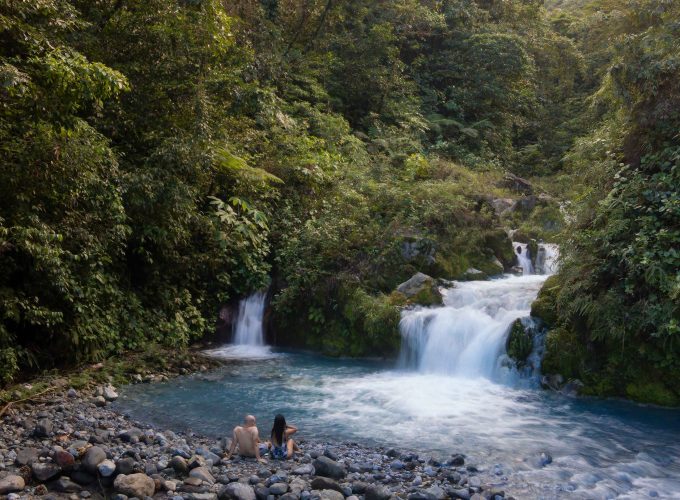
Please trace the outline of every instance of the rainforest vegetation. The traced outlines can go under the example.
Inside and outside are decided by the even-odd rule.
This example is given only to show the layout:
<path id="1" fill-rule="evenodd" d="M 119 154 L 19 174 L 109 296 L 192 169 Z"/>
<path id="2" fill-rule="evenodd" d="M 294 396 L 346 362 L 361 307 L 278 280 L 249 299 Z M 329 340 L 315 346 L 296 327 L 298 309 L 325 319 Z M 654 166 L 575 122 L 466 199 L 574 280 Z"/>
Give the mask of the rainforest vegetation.
<path id="1" fill-rule="evenodd" d="M 562 244 L 562 270 L 548 281 L 534 308 L 550 327 L 546 368 L 583 381 L 587 392 L 675 405 L 680 399 L 680 3 L 670 0 L 177 0 L 0 0 L 0 385 L 54 366 L 71 366 L 152 344 L 184 346 L 213 334 L 219 306 L 270 284 L 277 341 L 339 355 L 392 355 L 398 346 L 397 322 L 404 299 L 394 288 L 418 271 L 443 279 L 463 278 L 471 267 L 491 276 L 513 266 L 515 256 L 506 230 L 521 242 L 552 241 Z"/>

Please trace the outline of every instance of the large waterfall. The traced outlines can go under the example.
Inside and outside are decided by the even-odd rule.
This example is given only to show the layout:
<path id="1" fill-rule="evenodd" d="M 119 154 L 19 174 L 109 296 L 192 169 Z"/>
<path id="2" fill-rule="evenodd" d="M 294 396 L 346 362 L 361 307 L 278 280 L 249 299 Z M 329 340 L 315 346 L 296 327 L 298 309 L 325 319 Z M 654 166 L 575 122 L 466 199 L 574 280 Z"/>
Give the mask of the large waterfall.
<path id="1" fill-rule="evenodd" d="M 402 346 L 400 361 L 402 368 L 413 369 L 426 373 L 435 373 L 474 378 L 483 377 L 493 381 L 512 384 L 519 383 L 520 374 L 505 353 L 505 345 L 511 325 L 516 319 L 529 317 L 531 306 L 548 274 L 531 274 L 534 270 L 526 245 L 514 243 L 515 248 L 522 248 L 518 255 L 523 276 L 505 276 L 499 279 L 483 281 L 454 282 L 453 286 L 443 290 L 444 306 L 436 308 L 417 308 L 403 312 L 400 328 L 402 336 Z M 539 248 L 536 269 L 551 274 L 556 268 L 557 246 L 541 244 Z M 533 359 L 534 364 L 538 364 L 539 360 Z"/>
<path id="2" fill-rule="evenodd" d="M 265 345 L 264 337 L 263 322 L 267 293 L 267 289 L 253 293 L 239 302 L 238 313 L 233 329 L 233 343 L 205 352 L 208 354 L 217 357 L 230 359 L 235 358 L 250 358 L 257 359 L 272 356 L 269 347 Z"/>

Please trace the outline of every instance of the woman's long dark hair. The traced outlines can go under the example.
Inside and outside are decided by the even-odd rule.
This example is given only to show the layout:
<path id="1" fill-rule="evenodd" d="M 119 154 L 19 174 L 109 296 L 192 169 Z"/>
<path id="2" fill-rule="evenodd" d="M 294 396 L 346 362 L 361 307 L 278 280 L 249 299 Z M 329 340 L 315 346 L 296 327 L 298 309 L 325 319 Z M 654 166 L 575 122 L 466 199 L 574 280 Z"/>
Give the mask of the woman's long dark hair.
<path id="1" fill-rule="evenodd" d="M 272 440 L 276 439 L 281 447 L 285 443 L 285 431 L 287 426 L 285 418 L 282 414 L 276 414 L 275 418 L 271 433 Z"/>

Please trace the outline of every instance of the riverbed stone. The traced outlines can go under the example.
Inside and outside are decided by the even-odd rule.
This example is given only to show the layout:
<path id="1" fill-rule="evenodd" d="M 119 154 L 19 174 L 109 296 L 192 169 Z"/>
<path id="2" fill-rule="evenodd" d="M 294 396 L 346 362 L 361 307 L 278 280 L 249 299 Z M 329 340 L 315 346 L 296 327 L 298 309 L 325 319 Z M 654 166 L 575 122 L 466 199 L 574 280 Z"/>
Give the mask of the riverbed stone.
<path id="1" fill-rule="evenodd" d="M 340 464 L 325 456 L 320 456 L 314 460 L 313 465 L 316 475 L 323 476 L 335 479 L 343 479 L 346 475 L 346 469 Z"/>
<path id="2" fill-rule="evenodd" d="M 107 459 L 98 464 L 97 469 L 100 475 L 106 478 L 111 476 L 115 473 L 116 469 L 116 463 L 111 460 Z"/>
<path id="3" fill-rule="evenodd" d="M 39 450 L 32 448 L 21 448 L 15 452 L 16 457 L 15 460 L 16 464 L 21 465 L 30 465 L 34 461 L 38 460 L 39 454 Z"/>
<path id="4" fill-rule="evenodd" d="M 256 500 L 255 492 L 251 486 L 238 482 L 232 482 L 219 490 L 218 496 L 220 500 Z"/>
<path id="5" fill-rule="evenodd" d="M 343 491 L 339 483 L 333 479 L 321 476 L 317 476 L 312 480 L 311 484 L 311 488 L 315 490 L 320 490 L 331 489 L 342 493 Z"/>
<path id="6" fill-rule="evenodd" d="M 44 482 L 56 476 L 61 472 L 61 468 L 57 464 L 53 463 L 45 462 L 46 463 L 38 462 L 33 462 L 31 466 L 32 473 L 35 478 L 40 482 Z"/>
<path id="7" fill-rule="evenodd" d="M 181 474 L 185 474 L 189 469 L 188 465 L 186 461 L 181 455 L 176 455 L 171 458 L 170 462 L 170 466 L 177 472 Z"/>
<path id="8" fill-rule="evenodd" d="M 108 401 L 115 401 L 119 397 L 114 387 L 110 385 L 107 385 L 103 390 L 103 397 Z"/>
<path id="9" fill-rule="evenodd" d="M 210 484 L 215 484 L 215 479 L 207 467 L 198 467 L 191 470 L 189 474 L 191 478 L 192 477 L 197 478 Z"/>
<path id="10" fill-rule="evenodd" d="M 51 420 L 47 418 L 41 418 L 37 423 L 34 429 L 34 435 L 39 438 L 48 437 L 52 434 L 53 429 L 53 425 Z"/>
<path id="11" fill-rule="evenodd" d="M 130 474 L 134 471 L 135 462 L 134 458 L 130 457 L 125 457 L 118 460 L 116 464 L 116 470 L 118 474 Z"/>
<path id="12" fill-rule="evenodd" d="M 114 489 L 118 492 L 133 497 L 141 498 L 153 496 L 155 489 L 155 484 L 154 480 L 145 474 L 141 473 L 136 473 L 128 475 L 122 474 L 117 476 L 114 482 Z"/>
<path id="13" fill-rule="evenodd" d="M 370 484 L 366 489 L 364 495 L 366 500 L 389 500 L 391 494 L 383 487 L 379 485 L 375 484 Z"/>
<path id="14" fill-rule="evenodd" d="M 92 474 L 96 474 L 97 470 L 97 466 L 107 458 L 106 453 L 102 448 L 97 446 L 92 446 L 94 447 L 89 448 L 85 454 L 82 459 L 82 464 L 86 471 Z"/>
<path id="15" fill-rule="evenodd" d="M 292 474 L 297 475 L 313 475 L 315 472 L 314 466 L 311 464 L 305 464 L 293 469 Z"/>
<path id="16" fill-rule="evenodd" d="M 9 475 L 3 478 L 0 478 L 0 495 L 5 495 L 10 493 L 22 491 L 25 487 L 25 482 L 24 478 L 18 475 Z"/>
<path id="17" fill-rule="evenodd" d="M 428 306 L 442 304 L 442 296 L 434 278 L 421 272 L 418 272 L 405 282 L 401 283 L 397 288 L 397 292 L 401 294 L 412 303 Z"/>

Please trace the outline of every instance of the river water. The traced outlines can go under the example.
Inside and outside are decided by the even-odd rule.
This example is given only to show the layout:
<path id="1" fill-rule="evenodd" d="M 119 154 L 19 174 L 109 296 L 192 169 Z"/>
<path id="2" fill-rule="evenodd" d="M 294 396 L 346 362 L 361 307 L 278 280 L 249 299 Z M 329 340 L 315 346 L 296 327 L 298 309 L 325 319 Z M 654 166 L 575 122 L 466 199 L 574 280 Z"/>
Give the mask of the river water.
<path id="1" fill-rule="evenodd" d="M 284 413 L 287 419 L 300 427 L 301 438 L 350 441 L 400 448 L 443 457 L 453 453 L 466 453 L 469 463 L 478 464 L 488 479 L 519 498 L 680 498 L 680 412 L 631 404 L 626 402 L 567 397 L 537 389 L 537 376 L 540 369 L 540 351 L 530 359 L 529 366 L 520 373 L 506 357 L 504 346 L 509 326 L 516 318 L 525 317 L 545 276 L 526 275 L 487 281 L 456 283 L 444 293 L 445 307 L 411 310 L 404 314 L 401 327 L 404 340 L 399 362 L 386 362 L 326 358 L 305 353 L 269 351 L 260 346 L 253 356 L 252 346 L 225 347 L 212 354 L 232 359 L 227 366 L 208 374 L 188 376 L 157 384 L 130 386 L 124 390 L 118 405 L 133 417 L 176 430 L 190 430 L 218 437 L 224 435 L 249 412 L 256 415 L 265 434 L 275 413 Z"/>

